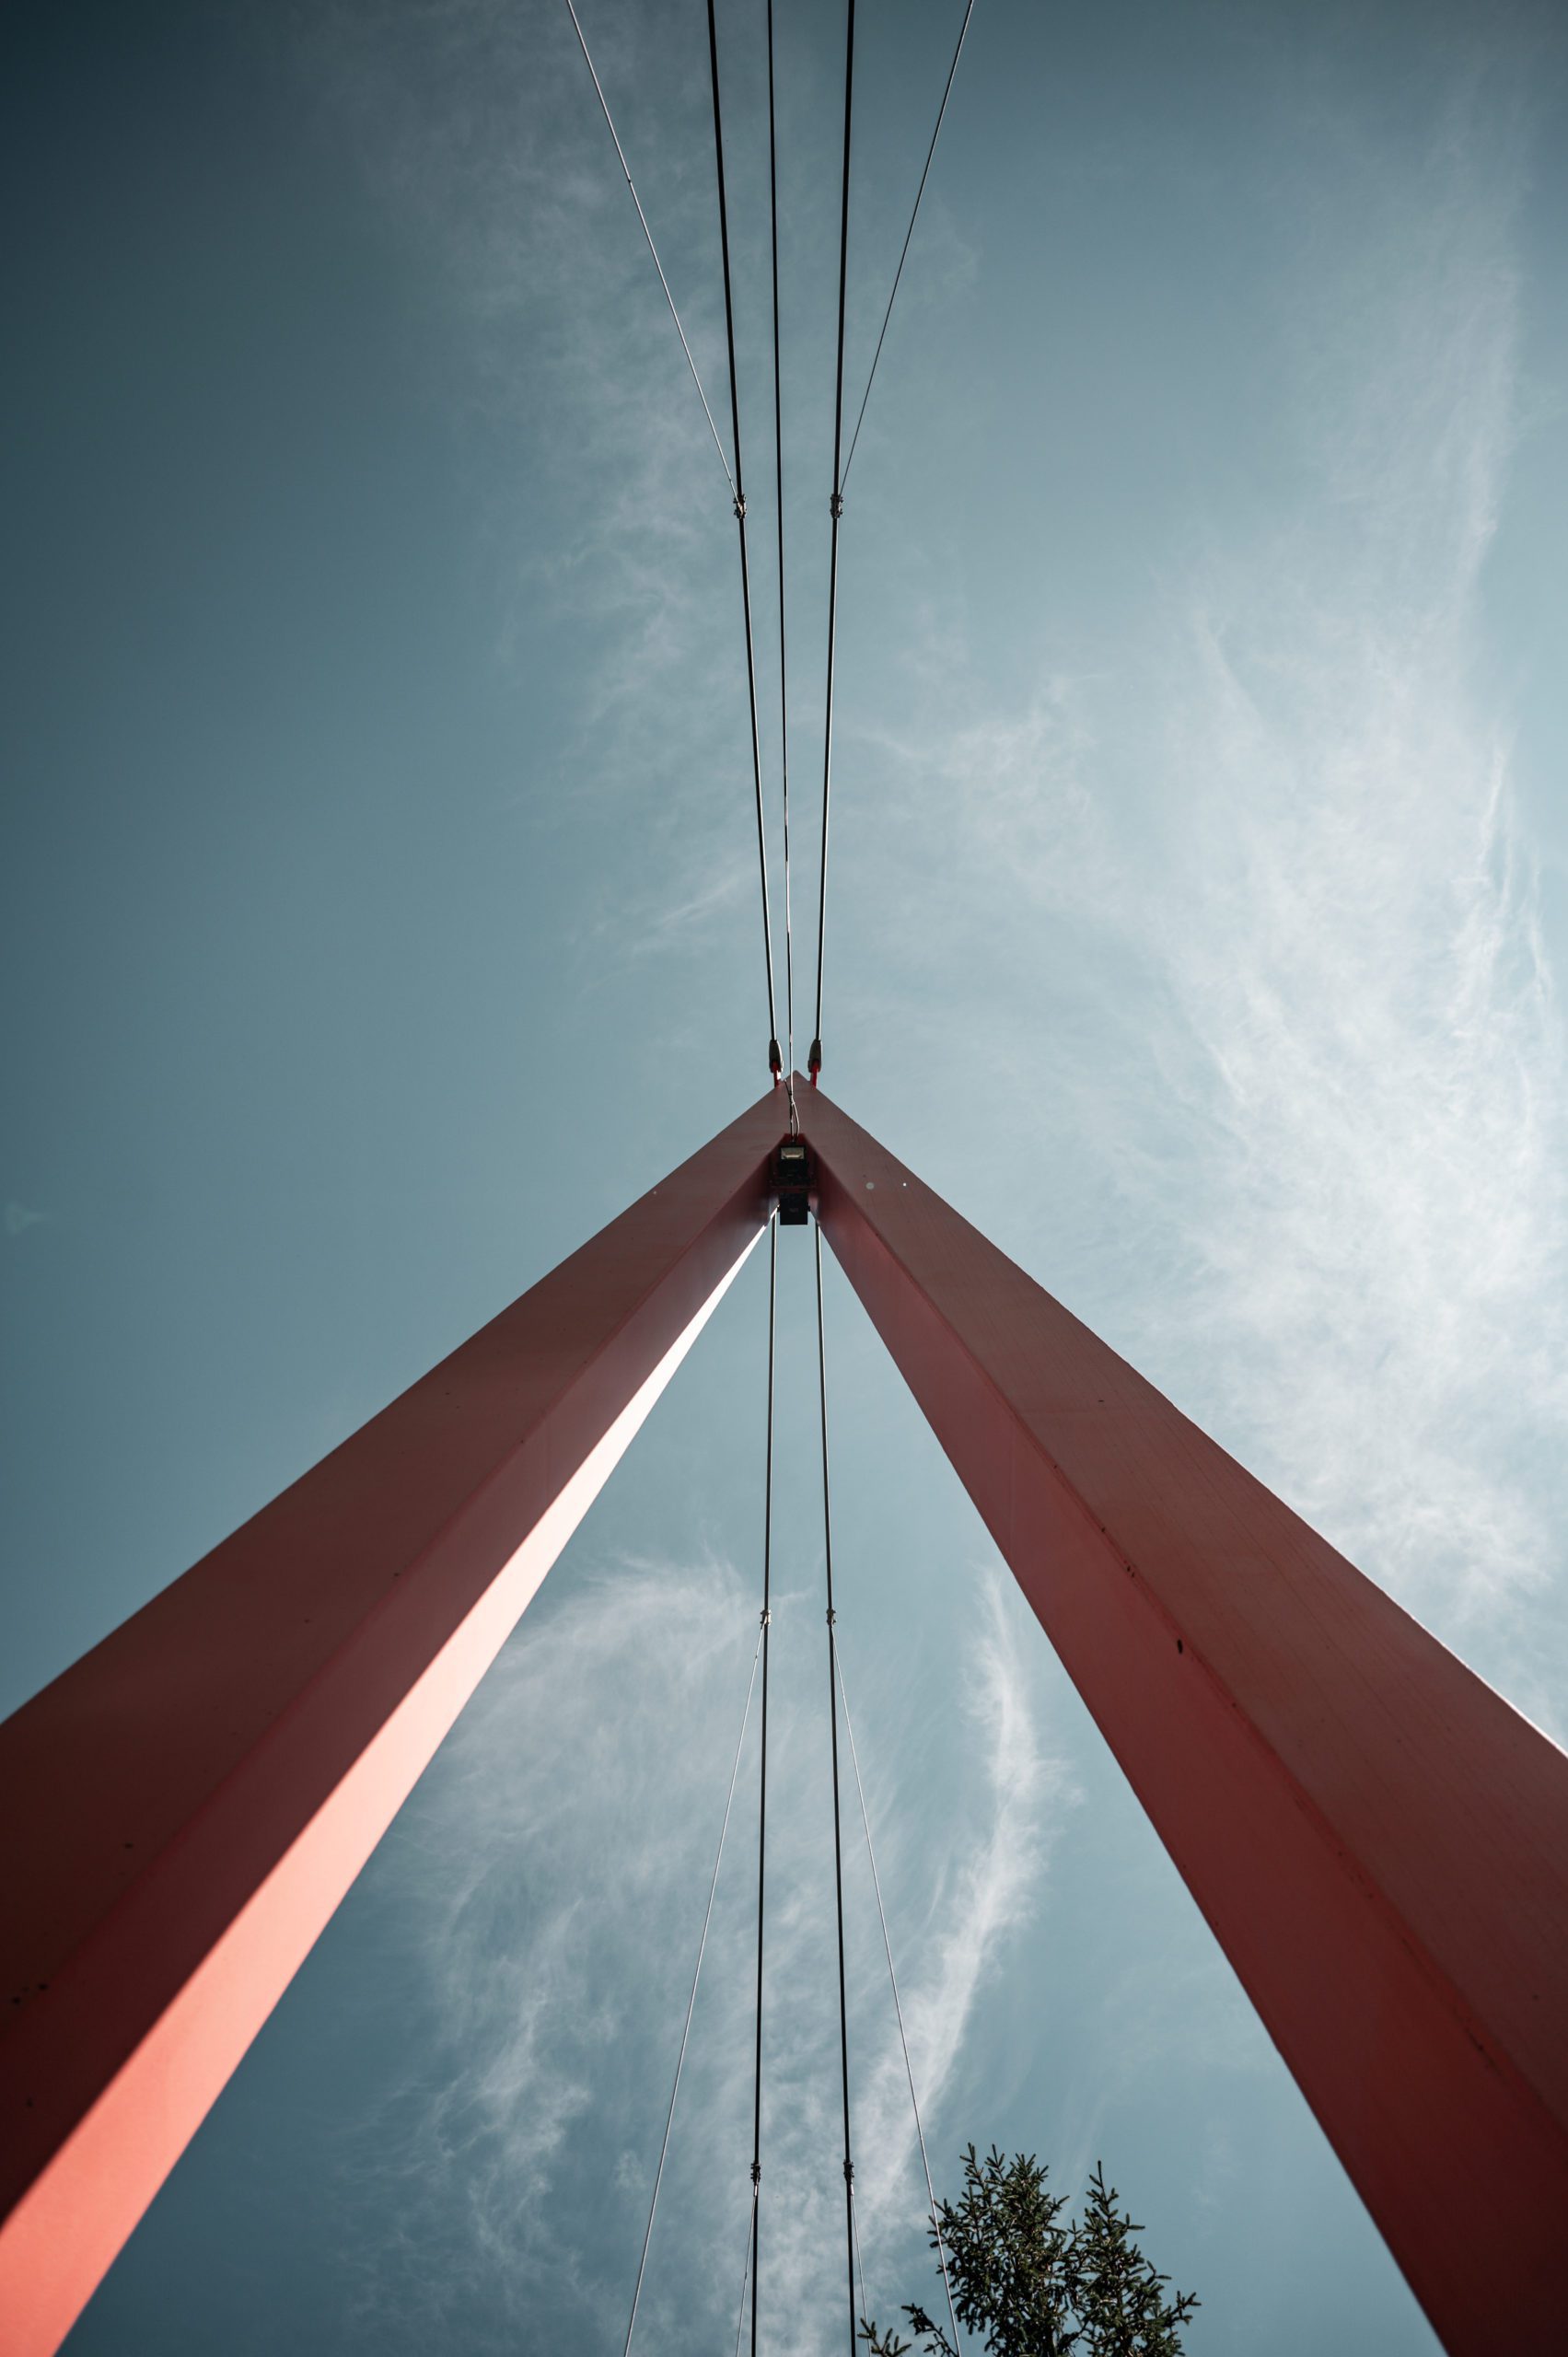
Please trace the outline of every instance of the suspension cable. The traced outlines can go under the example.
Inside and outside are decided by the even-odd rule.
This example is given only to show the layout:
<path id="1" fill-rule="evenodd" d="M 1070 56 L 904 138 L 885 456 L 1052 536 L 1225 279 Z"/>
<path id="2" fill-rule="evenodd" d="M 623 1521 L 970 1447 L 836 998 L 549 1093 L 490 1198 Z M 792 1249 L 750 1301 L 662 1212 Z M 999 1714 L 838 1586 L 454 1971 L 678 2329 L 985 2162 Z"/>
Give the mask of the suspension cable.
<path id="1" fill-rule="evenodd" d="M 856 2242 L 851 2122 L 838 1730 L 838 1704 L 830 1522 L 826 1367 L 820 1225 L 815 1227 L 815 1262 L 818 1324 L 824 1538 L 829 1655 L 839 2011 L 842 2075 L 850 2357 L 854 2357 L 856 2342 Z"/>
<path id="2" fill-rule="evenodd" d="M 769 1066 L 776 1086 L 782 1075 L 782 1053 L 778 1043 L 756 675 L 740 435 L 738 395 L 714 0 L 708 0 L 707 8 L 714 140 L 732 424 L 732 443 L 735 453 L 734 507 L 738 534 L 766 971 L 769 1025 Z"/>
<path id="3" fill-rule="evenodd" d="M 750 2279 L 755 2234 L 755 2200 L 751 2215 L 749 2220 L 735 2344 L 734 2357 L 739 2357 L 742 2336 L 746 2321 L 748 2284 Z"/>
<path id="4" fill-rule="evenodd" d="M 859 2292 L 858 2311 L 862 2320 L 870 2315 L 866 2296 L 864 2266 L 858 2227 L 858 2204 L 854 2206 L 854 2237 Z"/>
<path id="5" fill-rule="evenodd" d="M 833 490 L 830 505 L 831 517 L 824 749 L 815 1028 L 808 1059 L 809 1078 L 815 1086 L 822 1062 L 822 1003 L 833 714 L 839 529 L 843 509 L 841 461 L 843 416 L 843 377 L 852 130 L 855 0 L 847 0 L 844 120 L 835 390 Z"/>
<path id="6" fill-rule="evenodd" d="M 900 257 L 865 389 L 843 470 L 843 481 L 847 482 L 866 408 L 927 180 L 974 6 L 974 0 L 966 0 L 963 18 Z"/>
<path id="7" fill-rule="evenodd" d="M 640 2258 L 622 2357 L 630 2355 L 656 2208 L 713 1910 L 716 1887 L 761 1651 L 763 1632 L 759 1634 L 728 1788 L 694 1969 Z"/>
<path id="8" fill-rule="evenodd" d="M 776 1213 L 771 1223 L 770 1242 L 762 1601 L 761 1618 L 761 1680 L 760 1737 L 756 2002 L 751 2214 L 749 2262 L 751 2270 L 750 2357 L 756 2357 L 758 2330 L 759 2253 L 762 2077 L 764 1926 L 766 1873 L 769 1659 L 771 1626 L 771 1551 L 772 1529 L 772 1469 L 773 1464 L 778 1226 Z"/>
<path id="9" fill-rule="evenodd" d="M 565 1 L 629 189 L 698 393 L 733 497 L 738 498 L 736 477 L 731 469 L 661 261 L 618 134 L 573 0 Z"/>
<path id="10" fill-rule="evenodd" d="M 898 2026 L 938 2256 L 948 2308 L 954 2351 L 959 2346 L 948 2268 L 912 2070 L 879 1880 L 863 1781 L 861 1776 L 841 1655 L 835 1638 L 833 1651 L 842 1707 Z"/>
<path id="11" fill-rule="evenodd" d="M 777 545 L 782 800 L 783 815 L 784 924 L 786 1017 L 785 1076 L 791 1135 L 797 1134 L 799 1126 L 795 1096 L 795 1059 L 789 799 L 787 672 L 786 656 L 782 400 L 773 0 L 768 0 L 767 14 L 769 145 Z"/>

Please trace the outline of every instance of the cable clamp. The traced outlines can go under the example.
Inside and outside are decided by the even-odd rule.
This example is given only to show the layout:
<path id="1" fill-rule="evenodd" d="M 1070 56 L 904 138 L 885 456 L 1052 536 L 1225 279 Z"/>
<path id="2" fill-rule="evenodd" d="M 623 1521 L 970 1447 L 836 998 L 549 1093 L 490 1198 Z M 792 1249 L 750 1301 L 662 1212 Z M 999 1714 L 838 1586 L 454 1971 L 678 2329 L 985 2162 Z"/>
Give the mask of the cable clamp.
<path id="1" fill-rule="evenodd" d="M 770 1038 L 768 1051 L 768 1062 L 770 1071 L 772 1075 L 774 1087 L 779 1085 L 783 1072 L 783 1055 L 777 1037 Z"/>
<path id="2" fill-rule="evenodd" d="M 770 1627 L 772 1616 L 770 1608 L 765 1608 L 761 1611 L 760 1621 L 762 1628 Z"/>
<path id="3" fill-rule="evenodd" d="M 750 2180 L 754 2189 L 760 2188 L 761 2171 L 760 2162 L 754 2160 L 750 2165 Z"/>
<path id="4" fill-rule="evenodd" d="M 822 1044 L 819 1035 L 813 1039 L 809 1049 L 807 1063 L 808 1074 L 811 1083 L 815 1087 L 823 1059 Z"/>
<path id="5" fill-rule="evenodd" d="M 830 499 L 830 512 L 832 518 L 836 521 L 842 518 L 844 511 L 844 504 L 842 492 L 835 490 Z"/>
<path id="6" fill-rule="evenodd" d="M 738 522 L 743 522 L 747 515 L 747 505 L 743 493 L 737 487 L 734 495 L 734 513 Z"/>
<path id="7" fill-rule="evenodd" d="M 827 1624 L 830 1627 L 836 1624 L 836 1613 L 833 1608 L 828 1607 L 826 1614 Z"/>
<path id="8" fill-rule="evenodd" d="M 843 2163 L 843 2173 L 846 2186 L 853 2189 L 854 2175 L 854 2165 L 851 2159 L 846 2156 Z"/>

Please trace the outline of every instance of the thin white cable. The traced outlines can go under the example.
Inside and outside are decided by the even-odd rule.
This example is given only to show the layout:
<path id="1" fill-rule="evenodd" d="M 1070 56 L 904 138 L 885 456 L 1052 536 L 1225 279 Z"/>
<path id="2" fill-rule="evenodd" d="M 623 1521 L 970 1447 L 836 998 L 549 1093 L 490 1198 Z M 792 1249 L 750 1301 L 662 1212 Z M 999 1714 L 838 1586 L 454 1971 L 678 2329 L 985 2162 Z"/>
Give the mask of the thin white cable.
<path id="1" fill-rule="evenodd" d="M 959 2343 L 947 2258 L 907 2040 L 865 1794 L 858 1761 L 840 1650 L 833 1631 L 833 1655 L 868 1854 L 911 2099 L 952 2332 L 955 2351 Z"/>
<path id="2" fill-rule="evenodd" d="M 964 16 L 902 248 L 867 382 L 839 487 L 841 493 L 847 485 L 848 479 L 896 297 L 918 215 L 931 166 L 972 14 L 974 0 L 967 0 Z"/>
<path id="3" fill-rule="evenodd" d="M 749 2281 L 751 2258 L 755 2239 L 758 2196 L 754 2189 L 749 2223 L 735 2347 L 735 2357 L 738 2357 L 747 2313 L 747 2293 Z"/>
<path id="4" fill-rule="evenodd" d="M 639 197 L 573 1 L 565 0 L 576 34 L 656 270 L 726 478 L 735 499 L 739 497 L 735 479 Z"/>
<path id="5" fill-rule="evenodd" d="M 688 2005 L 641 2255 L 622 2357 L 630 2357 L 643 2281 L 691 2026 L 722 1859 L 761 1650 L 761 1636 L 760 1632 L 732 1770 Z"/>

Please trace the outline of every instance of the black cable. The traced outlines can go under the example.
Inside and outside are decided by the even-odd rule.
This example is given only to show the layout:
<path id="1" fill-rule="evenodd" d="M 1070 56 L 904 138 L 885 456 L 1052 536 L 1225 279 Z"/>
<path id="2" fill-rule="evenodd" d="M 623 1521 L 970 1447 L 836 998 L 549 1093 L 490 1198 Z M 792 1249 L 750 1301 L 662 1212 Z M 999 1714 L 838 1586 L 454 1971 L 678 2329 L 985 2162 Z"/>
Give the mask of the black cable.
<path id="1" fill-rule="evenodd" d="M 948 2309 L 954 2351 L 959 2349 L 959 2340 L 946 2247 L 932 2177 L 891 1948 L 890 1938 L 877 1865 L 865 1788 L 861 1774 L 841 1654 L 835 1640 L 834 1652 L 845 1725 L 894 2006 L 919 2149 L 928 2194 L 929 2213 Z"/>
<path id="2" fill-rule="evenodd" d="M 833 489 L 830 504 L 831 526 L 819 892 L 819 910 L 815 1030 L 808 1059 L 809 1074 L 814 1085 L 822 1062 L 821 1033 L 830 795 L 832 740 L 839 528 L 843 508 L 841 466 L 851 156 L 855 0 L 848 0 L 847 12 L 844 120 L 837 336 Z"/>
<path id="3" fill-rule="evenodd" d="M 738 532 L 765 955 L 769 1023 L 769 1067 L 776 1081 L 782 1075 L 782 1056 L 777 1038 L 774 981 L 754 647 L 741 451 L 738 382 L 714 0 L 708 0 L 707 7 L 715 154 L 734 454 L 734 505 Z"/>
<path id="4" fill-rule="evenodd" d="M 788 726 L 784 517 L 784 482 L 775 97 L 773 0 L 767 1 L 769 139 L 777 538 L 784 889 L 786 1017 L 785 1079 L 792 1136 L 799 1131 L 794 1084 L 793 952 L 789 812 Z"/>
<path id="5" fill-rule="evenodd" d="M 764 1506 L 758 1878 L 756 2007 L 750 2258 L 751 2273 L 750 2357 L 756 2357 L 758 2328 L 759 2250 L 762 2067 L 764 1926 L 767 1803 L 769 1649 L 771 1624 L 771 1556 L 772 1509 L 778 1224 L 775 1215 L 771 1229 Z"/>
<path id="6" fill-rule="evenodd" d="M 828 1422 L 820 1225 L 815 1230 L 822 1477 L 830 1692 L 839 2002 L 843 2126 L 843 2171 L 845 2189 L 850 2357 L 855 2357 L 856 2331 L 855 2265 L 856 2249 L 851 2123 L 838 1730 L 839 1689 L 835 1637 L 829 1473 Z"/>
<path id="7" fill-rule="evenodd" d="M 566 0 L 574 27 L 653 259 L 724 469 L 734 497 L 738 497 L 738 489 L 675 303 L 598 77 L 573 0 Z"/>
<path id="8" fill-rule="evenodd" d="M 856 424 L 842 473 L 845 485 L 848 478 L 865 414 L 914 227 L 973 8 L 974 0 L 966 0 L 963 18 L 899 261 Z"/>
<path id="9" fill-rule="evenodd" d="M 727 1788 L 724 1812 L 694 1968 L 640 2257 L 622 2357 L 630 2357 L 657 2205 L 670 2138 L 719 1877 L 762 1644 L 761 1632 L 749 1677 L 745 1706 Z"/>

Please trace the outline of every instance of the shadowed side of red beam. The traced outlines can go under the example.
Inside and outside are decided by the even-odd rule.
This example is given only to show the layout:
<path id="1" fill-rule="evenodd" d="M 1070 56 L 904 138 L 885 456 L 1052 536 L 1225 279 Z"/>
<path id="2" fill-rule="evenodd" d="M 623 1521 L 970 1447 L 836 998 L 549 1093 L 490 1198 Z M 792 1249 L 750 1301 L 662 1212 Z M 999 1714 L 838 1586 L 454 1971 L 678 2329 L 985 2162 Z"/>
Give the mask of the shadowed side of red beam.
<path id="1" fill-rule="evenodd" d="M 1568 2331 L 1568 1758 L 818 1090 L 800 1086 L 796 1101 L 814 1153 L 822 1230 L 1442 2340 L 1455 2357 L 1558 2357 Z"/>
<path id="2" fill-rule="evenodd" d="M 770 1094 L 0 1726 L 0 2348 L 10 2357 L 41 2357 L 55 2349 L 237 2064 L 768 1221 L 767 1158 L 786 1124 L 782 1095 Z"/>

